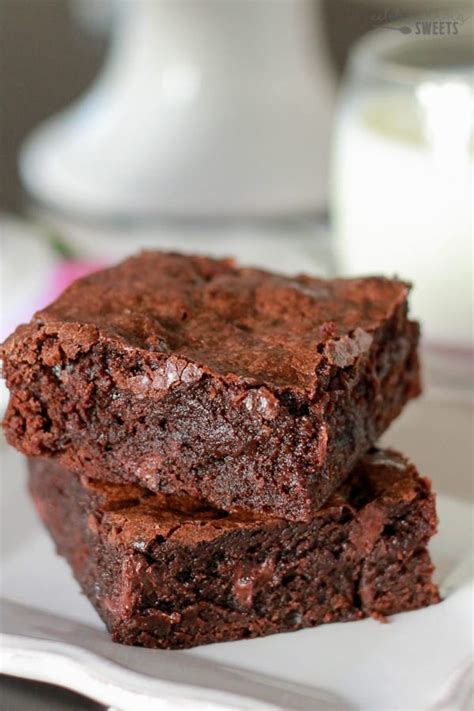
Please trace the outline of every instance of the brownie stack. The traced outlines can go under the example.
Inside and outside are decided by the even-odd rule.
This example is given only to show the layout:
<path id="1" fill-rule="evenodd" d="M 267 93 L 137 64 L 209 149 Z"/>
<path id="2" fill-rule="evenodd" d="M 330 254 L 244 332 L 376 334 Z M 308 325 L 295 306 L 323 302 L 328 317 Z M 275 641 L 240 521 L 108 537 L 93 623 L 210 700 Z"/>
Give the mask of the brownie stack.
<path id="1" fill-rule="evenodd" d="M 58 300 L 15 331 L 3 346 L 4 372 L 11 395 L 4 425 L 9 442 L 29 457 L 30 489 L 39 513 L 83 589 L 108 626 L 114 640 L 142 646 L 172 648 L 251 637 L 369 615 L 383 619 L 386 615 L 439 601 L 426 544 L 437 528 L 434 498 L 428 483 L 401 454 L 373 447 L 378 438 L 420 388 L 417 353 L 418 325 L 407 318 L 408 286 L 401 281 L 378 278 L 321 280 L 304 276 L 288 278 L 253 269 L 240 269 L 231 261 L 147 251 L 118 265 L 75 282 Z"/>

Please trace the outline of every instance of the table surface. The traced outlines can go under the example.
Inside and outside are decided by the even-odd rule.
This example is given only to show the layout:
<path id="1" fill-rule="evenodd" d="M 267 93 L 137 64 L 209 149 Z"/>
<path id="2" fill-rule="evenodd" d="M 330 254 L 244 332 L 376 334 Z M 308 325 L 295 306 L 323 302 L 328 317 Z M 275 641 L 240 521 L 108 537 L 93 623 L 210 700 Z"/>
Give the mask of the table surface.
<path id="1" fill-rule="evenodd" d="M 74 711 L 101 711 L 104 707 L 91 700 L 67 690 L 53 685 L 24 680 L 2 674 L 0 678 L 0 711 L 61 711 L 74 709 Z"/>

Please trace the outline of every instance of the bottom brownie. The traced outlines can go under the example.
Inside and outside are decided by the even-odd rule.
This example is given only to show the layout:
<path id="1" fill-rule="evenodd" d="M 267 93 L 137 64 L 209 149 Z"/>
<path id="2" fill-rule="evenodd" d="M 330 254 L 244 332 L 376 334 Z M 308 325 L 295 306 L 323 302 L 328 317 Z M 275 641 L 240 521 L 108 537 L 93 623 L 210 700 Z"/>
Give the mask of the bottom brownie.
<path id="1" fill-rule="evenodd" d="M 435 501 L 428 480 L 419 477 L 414 467 L 396 452 L 375 450 L 361 460 L 339 492 L 306 524 L 244 514 L 229 514 L 211 509 L 189 498 L 155 494 L 132 485 L 108 484 L 65 472 L 53 462 L 38 459 L 30 460 L 30 489 L 40 515 L 55 540 L 59 553 L 67 558 L 79 583 L 106 623 L 115 641 L 148 647 L 183 648 L 206 643 L 254 637 L 334 621 L 355 620 L 370 615 L 377 618 L 439 602 L 439 594 L 431 579 L 433 569 L 426 546 L 436 529 Z"/>

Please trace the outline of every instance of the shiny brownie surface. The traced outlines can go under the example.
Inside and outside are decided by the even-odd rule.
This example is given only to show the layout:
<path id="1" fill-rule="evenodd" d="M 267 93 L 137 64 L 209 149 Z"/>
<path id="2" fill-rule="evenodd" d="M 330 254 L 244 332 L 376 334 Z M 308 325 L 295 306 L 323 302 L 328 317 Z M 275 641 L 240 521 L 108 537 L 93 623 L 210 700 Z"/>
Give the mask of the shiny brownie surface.
<path id="1" fill-rule="evenodd" d="M 27 455 L 51 458 L 71 470 L 109 481 L 136 483 L 151 490 L 193 496 L 227 511 L 248 510 L 303 521 L 337 489 L 358 459 L 372 445 L 409 400 L 419 393 L 418 326 L 407 318 L 408 286 L 401 281 L 377 277 L 327 280 L 300 276 L 292 278 L 236 266 L 232 261 L 146 251 L 112 268 L 77 281 L 56 301 L 11 335 L 3 347 L 4 372 L 11 395 L 3 426 L 9 442 Z"/>

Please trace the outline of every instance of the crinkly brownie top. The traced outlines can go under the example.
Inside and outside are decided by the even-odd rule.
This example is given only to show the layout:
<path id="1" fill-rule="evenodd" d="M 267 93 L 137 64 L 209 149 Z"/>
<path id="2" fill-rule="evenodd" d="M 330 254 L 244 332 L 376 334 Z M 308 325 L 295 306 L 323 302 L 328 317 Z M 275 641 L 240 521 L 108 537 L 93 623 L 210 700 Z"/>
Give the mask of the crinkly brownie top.
<path id="1" fill-rule="evenodd" d="M 175 357 L 204 368 L 219 376 L 243 378 L 278 387 L 312 388 L 316 384 L 319 363 L 323 362 L 342 368 L 352 365 L 360 355 L 369 351 L 375 332 L 401 308 L 405 310 L 409 286 L 401 281 L 379 277 L 328 280 L 301 275 L 291 278 L 251 268 L 240 268 L 231 260 L 218 260 L 197 256 L 147 251 L 128 259 L 117 266 L 93 274 L 74 283 L 51 305 L 37 313 L 29 327 L 20 327 L 5 346 L 39 328 L 58 329 L 61 338 L 74 351 L 74 340 L 89 344 L 105 339 L 128 351 L 136 349 Z"/>

